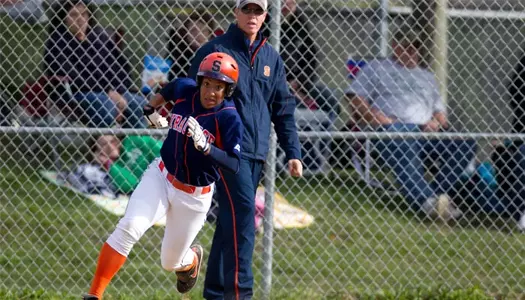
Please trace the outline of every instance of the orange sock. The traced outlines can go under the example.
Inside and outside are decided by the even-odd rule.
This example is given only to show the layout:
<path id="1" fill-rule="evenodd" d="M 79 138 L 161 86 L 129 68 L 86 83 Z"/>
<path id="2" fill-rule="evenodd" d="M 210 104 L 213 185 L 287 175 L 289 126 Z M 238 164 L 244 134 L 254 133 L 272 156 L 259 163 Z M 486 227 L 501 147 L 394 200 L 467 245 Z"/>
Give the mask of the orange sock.
<path id="1" fill-rule="evenodd" d="M 192 262 L 193 263 L 179 270 L 176 271 L 180 272 L 183 272 L 191 270 L 196 264 L 197 266 L 198 260 L 197 256 L 194 252 L 194 258 Z"/>
<path id="2" fill-rule="evenodd" d="M 100 253 L 94 278 L 92 282 L 89 294 L 101 298 L 106 288 L 114 276 L 124 264 L 127 258 L 116 251 L 108 244 L 104 243 Z"/>

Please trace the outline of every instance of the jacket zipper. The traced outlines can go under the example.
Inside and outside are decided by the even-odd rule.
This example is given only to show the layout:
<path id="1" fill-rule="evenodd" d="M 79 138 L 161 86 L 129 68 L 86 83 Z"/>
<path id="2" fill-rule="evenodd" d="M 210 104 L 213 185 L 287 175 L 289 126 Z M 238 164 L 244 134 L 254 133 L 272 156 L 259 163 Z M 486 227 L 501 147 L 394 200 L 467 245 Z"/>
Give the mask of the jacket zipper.
<path id="1" fill-rule="evenodd" d="M 257 54 L 262 47 L 266 43 L 267 39 L 268 38 L 264 38 L 252 54 L 249 52 L 251 54 L 250 60 L 250 72 L 252 85 L 251 90 L 252 92 L 250 96 L 253 102 L 253 91 L 255 87 L 255 83 L 253 79 L 254 75 L 254 69 L 255 59 Z M 257 158 L 258 152 L 258 130 L 256 126 L 256 118 L 255 109 L 253 109 L 252 112 L 253 120 L 254 132 L 255 136 L 254 149 L 255 158 Z M 254 105 L 258 105 L 261 103 L 257 103 Z"/>

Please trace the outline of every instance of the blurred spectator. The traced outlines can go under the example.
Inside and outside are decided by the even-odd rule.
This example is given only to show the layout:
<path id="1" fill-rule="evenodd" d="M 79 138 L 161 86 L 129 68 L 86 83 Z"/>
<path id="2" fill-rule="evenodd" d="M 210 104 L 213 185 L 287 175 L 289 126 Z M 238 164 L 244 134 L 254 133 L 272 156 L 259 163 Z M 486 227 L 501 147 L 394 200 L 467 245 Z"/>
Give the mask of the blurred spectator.
<path id="1" fill-rule="evenodd" d="M 474 175 L 470 178 L 467 186 L 459 192 L 464 201 L 469 205 L 471 210 L 481 209 L 490 214 L 496 214 L 500 216 L 508 216 L 517 220 L 520 229 L 525 231 L 525 143 L 521 140 L 510 140 L 495 145 L 495 150 L 491 157 L 492 163 L 486 162 L 479 167 Z M 525 55 L 523 55 L 514 70 L 508 89 L 510 97 L 510 105 L 513 111 L 512 133 L 525 134 Z M 488 167 L 492 167 L 487 172 Z M 487 167 L 482 168 L 485 164 Z"/>
<path id="2" fill-rule="evenodd" d="M 284 62 L 289 85 L 296 97 L 298 108 L 296 112 L 296 119 L 299 129 L 303 131 L 315 131 L 332 130 L 334 121 L 339 111 L 338 101 L 331 90 L 319 81 L 317 70 L 319 63 L 319 50 L 311 34 L 312 27 L 310 20 L 296 0 L 284 0 L 281 7 L 280 42 L 280 54 Z M 327 141 L 311 140 L 313 141 L 302 141 L 303 160 L 307 171 L 315 172 L 322 171 L 324 164 L 328 159 L 330 148 Z M 269 13 L 263 27 L 263 35 L 269 37 L 271 33 L 271 18 Z"/>
<path id="3" fill-rule="evenodd" d="M 3 91 L 1 87 L 0 88 L 0 126 L 9 126 L 10 124 L 8 117 L 10 114 L 10 109 L 8 108 L 7 101 L 7 97 Z"/>
<path id="4" fill-rule="evenodd" d="M 197 49 L 198 49 L 206 42 L 214 37 L 216 28 L 217 26 L 212 15 L 206 12 L 196 11 L 184 19 L 181 27 L 176 30 L 171 30 L 170 35 L 170 40 L 168 44 L 169 58 L 174 62 L 170 73 L 168 77 L 169 81 L 179 77 L 186 77 L 190 64 L 192 58 Z"/>
<path id="5" fill-rule="evenodd" d="M 463 187 L 457 191 L 457 197 L 462 199 L 462 205 L 468 208 L 468 210 L 476 213 L 483 212 L 500 217 L 510 217 L 520 222 L 518 224 L 521 230 L 525 230 L 525 144 L 508 141 L 504 143 L 495 145 L 495 150 L 491 156 L 492 162 L 487 161 L 477 166 L 474 173 L 470 174 Z"/>
<path id="6" fill-rule="evenodd" d="M 296 0 L 283 0 L 282 6 L 280 53 L 286 67 L 287 79 L 290 84 L 298 86 L 299 90 L 315 102 L 314 106 L 329 114 L 332 121 L 339 112 L 338 101 L 331 90 L 319 81 L 319 77 L 317 73 L 317 68 L 319 65 L 319 51 L 311 34 L 311 27 L 310 19 L 305 14 Z M 265 21 L 263 35 L 268 36 L 272 35 L 270 26 L 271 22 L 270 13 Z"/>
<path id="7" fill-rule="evenodd" d="M 434 76 L 430 71 L 419 67 L 419 48 L 421 44 L 417 34 L 409 28 L 403 28 L 394 34 L 393 45 L 393 56 L 389 59 L 372 61 L 362 69 L 347 91 L 358 114 L 377 130 L 389 132 L 437 132 L 449 130 L 445 106 L 439 93 L 439 88 Z M 460 176 L 475 156 L 475 142 L 470 140 L 466 141 L 454 139 L 427 140 L 417 139 L 386 139 L 377 141 L 377 146 L 382 158 L 394 171 L 402 193 L 413 208 L 421 211 L 432 217 L 440 217 L 444 219 L 458 218 L 462 214 L 455 206 L 448 195 L 453 191 Z M 433 182 L 429 182 L 424 176 L 425 172 L 424 162 L 428 157 L 438 157 L 441 163 Z"/>
<path id="8" fill-rule="evenodd" d="M 298 128 L 302 131 L 313 131 L 318 132 L 332 129 L 333 121 L 329 112 L 326 112 L 320 109 L 320 106 L 316 100 L 307 93 L 297 80 L 291 80 L 289 84 L 291 91 L 296 96 L 297 108 L 295 112 L 295 118 Z M 322 172 L 325 165 L 329 158 L 329 146 L 327 145 L 327 141 L 315 139 L 313 140 L 301 141 L 303 162 L 307 171 L 315 173 L 318 172 Z"/>
<path id="9" fill-rule="evenodd" d="M 29 24 L 44 23 L 49 21 L 44 12 L 43 4 L 43 0 L 0 0 L 0 13 L 4 12 L 8 14 L 13 20 L 18 21 L 24 22 Z"/>
<path id="10" fill-rule="evenodd" d="M 101 194 L 113 197 L 119 194 L 130 194 L 135 188 L 144 172 L 153 159 L 160 156 L 160 149 L 162 145 L 162 141 L 148 136 L 129 136 L 120 141 L 116 136 L 108 135 L 104 135 L 99 137 L 93 144 L 92 148 L 93 158 L 91 162 L 87 164 L 80 165 L 67 177 L 69 182 L 78 189 L 89 194 Z"/>
<path id="11" fill-rule="evenodd" d="M 142 117 L 142 108 L 146 101 L 142 96 L 131 92 L 132 81 L 129 75 L 129 65 L 126 58 L 106 31 L 96 24 L 91 8 L 81 0 L 67 0 L 55 4 L 44 55 L 44 69 L 47 76 L 59 75 L 69 77 L 74 98 L 83 110 L 82 121 L 90 127 L 109 127 L 117 123 L 124 127 L 145 127 L 145 123 Z"/>

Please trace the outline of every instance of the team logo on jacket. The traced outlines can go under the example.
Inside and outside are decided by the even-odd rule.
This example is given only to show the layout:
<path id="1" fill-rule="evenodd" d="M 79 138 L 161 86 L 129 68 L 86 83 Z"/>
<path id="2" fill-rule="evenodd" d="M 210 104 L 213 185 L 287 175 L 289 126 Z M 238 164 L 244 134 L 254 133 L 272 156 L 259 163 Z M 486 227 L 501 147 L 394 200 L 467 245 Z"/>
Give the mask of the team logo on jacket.
<path id="1" fill-rule="evenodd" d="M 170 121 L 170 128 L 182 134 L 187 134 L 186 129 L 187 131 L 187 118 L 177 114 L 172 114 Z M 210 133 L 207 129 L 202 128 L 202 126 L 200 127 L 203 129 L 203 133 L 207 140 L 210 144 L 214 143 L 215 139 L 214 135 Z"/>
<path id="2" fill-rule="evenodd" d="M 269 77 L 270 75 L 270 67 L 268 66 L 264 66 L 264 73 L 263 71 L 264 76 Z"/>

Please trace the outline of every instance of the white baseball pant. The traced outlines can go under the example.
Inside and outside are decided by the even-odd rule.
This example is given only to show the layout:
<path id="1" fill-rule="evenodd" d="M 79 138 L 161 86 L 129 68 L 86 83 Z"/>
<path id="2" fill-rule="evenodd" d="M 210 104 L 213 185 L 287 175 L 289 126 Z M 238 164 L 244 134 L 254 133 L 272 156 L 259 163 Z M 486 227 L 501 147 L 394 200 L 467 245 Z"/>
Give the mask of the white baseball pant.
<path id="1" fill-rule="evenodd" d="M 203 188 L 197 187 L 194 193 L 190 194 L 174 187 L 167 178 L 168 173 L 164 167 L 162 171 L 159 166 L 161 161 L 159 157 L 151 163 L 130 198 L 125 214 L 118 224 L 114 232 L 109 236 L 107 243 L 119 253 L 127 257 L 133 246 L 142 236 L 146 231 L 164 216 L 166 216 L 166 225 L 161 250 L 161 263 L 163 268 L 169 271 L 175 271 L 192 264 L 194 257 L 194 252 L 189 248 L 206 221 L 206 215 L 211 205 L 214 187 L 213 183 L 209 192 L 202 194 Z"/>

